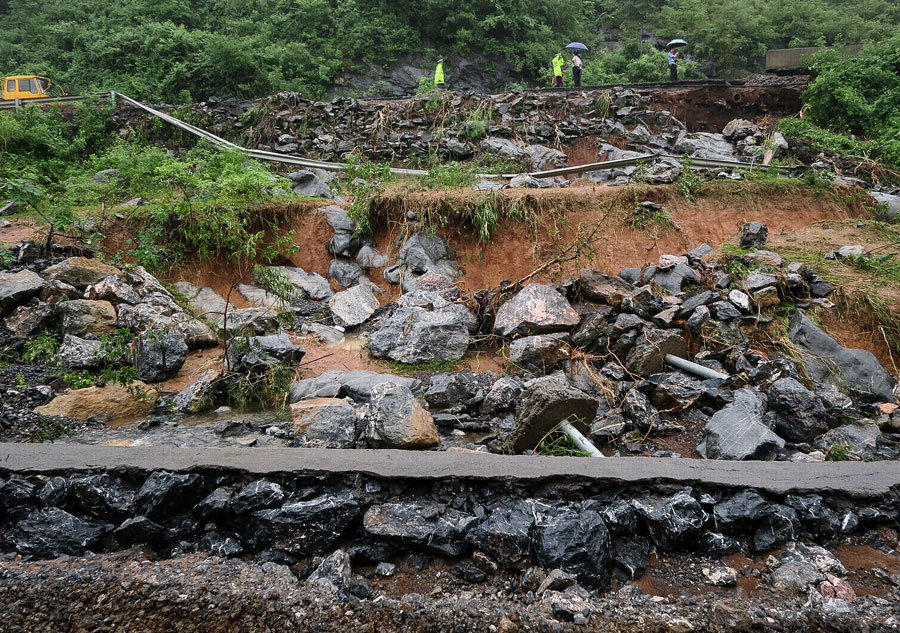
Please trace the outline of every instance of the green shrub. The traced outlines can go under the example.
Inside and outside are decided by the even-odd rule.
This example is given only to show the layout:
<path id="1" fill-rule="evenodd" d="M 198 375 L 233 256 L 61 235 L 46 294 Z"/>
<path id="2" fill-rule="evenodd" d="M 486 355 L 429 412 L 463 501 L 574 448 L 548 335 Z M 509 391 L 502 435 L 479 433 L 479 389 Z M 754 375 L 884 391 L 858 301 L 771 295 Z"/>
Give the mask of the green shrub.
<path id="1" fill-rule="evenodd" d="M 25 362 L 35 362 L 42 361 L 48 364 L 55 364 L 57 353 L 59 349 L 59 343 L 53 335 L 46 331 L 30 339 L 25 343 L 22 358 Z"/>

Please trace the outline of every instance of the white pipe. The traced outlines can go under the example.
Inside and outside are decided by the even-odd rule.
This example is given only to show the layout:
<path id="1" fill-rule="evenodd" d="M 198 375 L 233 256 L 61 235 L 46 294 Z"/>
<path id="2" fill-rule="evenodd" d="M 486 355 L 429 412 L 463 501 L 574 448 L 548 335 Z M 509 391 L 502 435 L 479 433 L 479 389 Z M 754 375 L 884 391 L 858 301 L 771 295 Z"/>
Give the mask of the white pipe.
<path id="1" fill-rule="evenodd" d="M 710 379 L 720 379 L 724 380 L 730 377 L 726 374 L 721 373 L 709 368 L 670 354 L 665 355 L 665 362 L 670 365 L 677 368 L 700 377 Z"/>
<path id="2" fill-rule="evenodd" d="M 582 451 L 589 453 L 591 457 L 605 457 L 585 436 L 567 421 L 564 421 L 560 423 L 558 428 L 571 439 L 575 447 Z"/>

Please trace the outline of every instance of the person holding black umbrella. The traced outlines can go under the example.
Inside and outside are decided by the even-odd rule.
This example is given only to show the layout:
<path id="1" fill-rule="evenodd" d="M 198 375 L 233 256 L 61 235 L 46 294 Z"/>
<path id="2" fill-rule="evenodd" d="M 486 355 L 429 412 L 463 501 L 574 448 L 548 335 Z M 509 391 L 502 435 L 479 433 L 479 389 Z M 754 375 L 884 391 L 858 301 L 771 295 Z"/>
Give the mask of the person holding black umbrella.
<path id="1" fill-rule="evenodd" d="M 574 86 L 578 88 L 582 87 L 582 72 L 584 65 L 578 53 L 589 50 L 583 43 L 577 42 L 573 42 L 566 46 L 566 50 L 570 50 L 573 54 L 572 61 Z"/>
<path id="2" fill-rule="evenodd" d="M 686 46 L 687 42 L 682 39 L 674 39 L 667 44 L 668 53 L 667 58 L 670 71 L 670 81 L 678 81 L 677 60 L 680 55 L 677 49 L 682 46 Z"/>

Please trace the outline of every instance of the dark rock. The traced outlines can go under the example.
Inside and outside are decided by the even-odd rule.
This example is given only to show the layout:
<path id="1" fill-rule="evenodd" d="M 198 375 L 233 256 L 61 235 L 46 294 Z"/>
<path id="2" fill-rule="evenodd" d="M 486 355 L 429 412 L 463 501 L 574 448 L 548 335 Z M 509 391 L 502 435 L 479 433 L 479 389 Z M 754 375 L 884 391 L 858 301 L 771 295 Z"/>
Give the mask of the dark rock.
<path id="1" fill-rule="evenodd" d="M 752 389 L 744 388 L 735 392 L 733 402 L 713 415 L 703 432 L 704 439 L 696 450 L 707 459 L 745 460 L 750 459 L 773 459 L 779 450 L 784 447 L 784 440 L 772 432 L 763 422 L 763 415 L 766 405 L 764 397 Z"/>
<path id="2" fill-rule="evenodd" d="M 823 498 L 819 495 L 811 495 L 788 495 L 785 500 L 785 504 L 795 510 L 803 528 L 813 533 L 819 532 L 819 524 L 823 514 Z"/>
<path id="3" fill-rule="evenodd" d="M 845 348 L 815 325 L 802 311 L 798 311 L 791 320 L 789 332 L 790 339 L 810 355 L 804 358 L 810 378 L 816 383 L 829 382 L 839 387 L 844 387 L 875 401 L 893 402 L 893 380 L 888 372 L 872 353 L 865 350 Z"/>
<path id="4" fill-rule="evenodd" d="M 531 562 L 531 530 L 534 523 L 533 507 L 525 501 L 510 507 L 496 508 L 485 520 L 471 528 L 466 536 L 467 543 L 486 553 L 503 565 L 510 568 L 524 568 Z"/>
<path id="5" fill-rule="evenodd" d="M 400 249 L 398 259 L 403 263 L 405 268 L 416 275 L 432 272 L 446 276 L 452 279 L 459 275 L 459 268 L 455 261 L 456 253 L 441 236 L 427 232 L 419 232 L 409 237 Z"/>
<path id="6" fill-rule="evenodd" d="M 708 307 L 710 314 L 716 319 L 720 321 L 727 321 L 740 318 L 742 315 L 741 311 L 730 302 L 724 301 L 718 301 L 710 304 Z"/>
<path id="7" fill-rule="evenodd" d="M 637 429 L 643 433 L 649 432 L 659 421 L 659 414 L 655 407 L 653 407 L 646 395 L 636 389 L 631 389 L 625 396 L 622 403 L 622 414 L 633 423 Z"/>
<path id="8" fill-rule="evenodd" d="M 711 315 L 708 306 L 703 305 L 696 308 L 688 319 L 687 322 L 687 326 L 690 331 L 695 334 L 699 333 L 704 323 L 708 321 Z"/>
<path id="9" fill-rule="evenodd" d="M 363 518 L 363 526 L 368 534 L 397 544 L 402 547 L 449 556 L 459 556 L 467 552 L 468 546 L 465 540 L 467 530 L 477 521 L 476 517 L 451 508 L 447 508 L 431 503 L 388 503 L 371 506 Z"/>
<path id="10" fill-rule="evenodd" d="M 752 543 L 754 551 L 764 551 L 770 549 L 781 543 L 796 540 L 799 530 L 799 521 L 796 511 L 787 505 L 773 504 L 771 513 L 765 517 L 753 536 Z"/>
<path id="11" fill-rule="evenodd" d="M 265 479 L 261 479 L 248 484 L 234 496 L 231 502 L 231 507 L 234 513 L 239 515 L 263 508 L 270 507 L 279 503 L 285 498 L 285 493 L 280 485 Z"/>
<path id="12" fill-rule="evenodd" d="M 507 442 L 513 453 L 534 449 L 545 435 L 562 421 L 567 420 L 577 426 L 583 426 L 593 421 L 597 410 L 597 400 L 580 391 L 552 378 L 543 378 L 526 383 L 520 403 L 516 411 L 517 428 Z"/>
<path id="13" fill-rule="evenodd" d="M 862 420 L 856 423 L 840 426 L 825 433 L 817 443 L 817 447 L 826 452 L 833 446 L 848 446 L 852 459 L 863 460 L 872 459 L 880 447 L 882 434 L 877 425 L 871 422 Z"/>
<path id="14" fill-rule="evenodd" d="M 781 378 L 773 384 L 768 393 L 769 410 L 776 412 L 774 429 L 781 436 L 792 442 L 809 442 L 829 430 L 824 419 L 825 410 L 818 398 L 794 378 Z"/>
<path id="15" fill-rule="evenodd" d="M 646 495 L 633 500 L 633 506 L 639 515 L 643 518 L 654 541 L 661 550 L 668 551 L 694 544 L 707 518 L 706 514 L 698 502 L 686 490 L 671 496 Z"/>
<path id="16" fill-rule="evenodd" d="M 490 415 L 515 409 L 520 397 L 522 389 L 522 385 L 517 379 L 507 376 L 501 376 L 492 386 L 486 395 L 481 406 L 481 412 Z"/>
<path id="17" fill-rule="evenodd" d="M 29 504 L 33 499 L 37 490 L 36 484 L 24 477 L 17 475 L 13 475 L 5 482 L 0 482 L 0 507 L 7 508 L 12 508 Z"/>
<path id="18" fill-rule="evenodd" d="M 745 249 L 756 248 L 762 248 L 766 243 L 768 235 L 768 227 L 764 224 L 757 222 L 749 222 L 742 225 L 742 232 L 740 240 L 740 247 Z"/>
<path id="19" fill-rule="evenodd" d="M 456 564 L 454 568 L 454 574 L 463 580 L 470 583 L 478 583 L 482 582 L 487 578 L 487 574 L 472 562 L 467 560 L 465 560 Z"/>
<path id="20" fill-rule="evenodd" d="M 593 345 L 604 333 L 608 326 L 608 318 L 614 312 L 607 305 L 604 310 L 593 311 L 582 314 L 582 320 L 570 336 L 570 340 L 573 346 L 593 349 Z"/>
<path id="21" fill-rule="evenodd" d="M 68 486 L 66 479 L 60 476 L 56 476 L 49 479 L 41 489 L 38 494 L 38 498 L 45 507 L 61 507 L 65 505 L 67 500 Z M 3 496 L 2 488 L 0 488 L 0 505 L 6 505 L 2 502 Z"/>
<path id="22" fill-rule="evenodd" d="M 135 494 L 134 490 L 126 485 L 120 478 L 106 473 L 73 478 L 69 481 L 69 490 L 78 506 L 83 511 L 97 518 L 120 521 L 129 516 L 133 509 Z"/>
<path id="23" fill-rule="evenodd" d="M 611 558 L 616 567 L 616 574 L 626 580 L 632 580 L 641 576 L 649 564 L 650 542 L 642 536 L 615 537 L 612 541 Z"/>
<path id="24" fill-rule="evenodd" d="M 502 336 L 525 336 L 543 333 L 569 331 L 580 323 L 580 317 L 557 290 L 554 286 L 545 284 L 530 284 L 506 302 L 498 309 L 493 330 Z"/>
<path id="25" fill-rule="evenodd" d="M 287 174 L 287 178 L 292 181 L 292 191 L 299 196 L 330 199 L 334 197 L 329 186 L 319 178 L 316 174 L 311 171 L 303 169 Z"/>
<path id="26" fill-rule="evenodd" d="M 232 491 L 224 486 L 216 489 L 194 506 L 193 513 L 199 518 L 205 521 L 217 521 L 223 519 L 231 514 L 232 500 Z"/>
<path id="27" fill-rule="evenodd" d="M 517 367 L 535 375 L 544 375 L 551 372 L 564 360 L 569 356 L 563 342 L 556 337 L 548 336 L 529 336 L 513 341 L 509 349 L 509 361 Z"/>
<path id="28" fill-rule="evenodd" d="M 37 334 L 51 326 L 55 316 L 53 307 L 45 303 L 40 303 L 37 299 L 33 299 L 26 305 L 20 306 L 2 321 L 4 325 L 16 338 L 25 339 Z"/>
<path id="29" fill-rule="evenodd" d="M 65 554 L 79 556 L 87 550 L 99 547 L 104 536 L 112 529 L 112 525 L 82 520 L 59 508 L 47 508 L 34 511 L 26 518 L 18 522 L 7 536 L 11 545 L 16 552 L 22 555 L 29 555 L 39 558 L 54 558 Z"/>
<path id="30" fill-rule="evenodd" d="M 171 401 L 173 411 L 188 413 L 198 413 L 211 407 L 214 402 L 214 392 L 215 384 L 220 376 L 219 372 L 213 369 L 208 369 L 182 391 L 173 397 Z"/>
<path id="31" fill-rule="evenodd" d="M 467 402 L 475 395 L 479 388 L 479 383 L 476 375 L 470 372 L 448 372 L 434 375 L 424 396 L 429 405 L 433 409 L 447 409 Z"/>
<path id="32" fill-rule="evenodd" d="M 307 584 L 320 586 L 333 589 L 340 589 L 350 584 L 352 572 L 351 561 L 349 554 L 342 549 L 338 549 L 322 561 L 319 565 L 307 579 Z"/>
<path id="33" fill-rule="evenodd" d="M 352 287 L 359 283 L 362 276 L 362 269 L 354 260 L 340 256 L 335 256 L 335 258 L 331 261 L 327 275 L 328 278 L 336 280 L 338 284 L 346 288 Z"/>
<path id="34" fill-rule="evenodd" d="M 650 395 L 650 400 L 654 407 L 661 410 L 668 410 L 674 412 L 680 412 L 690 407 L 697 401 L 704 391 L 704 384 L 683 374 L 674 372 L 661 375 L 653 382 L 659 382 Z"/>
<path id="35" fill-rule="evenodd" d="M 292 554 L 311 554 L 320 553 L 332 547 L 359 517 L 359 505 L 350 495 L 326 494 L 311 500 L 287 503 L 279 508 L 257 511 L 252 514 L 253 519 L 247 529 L 263 543 L 271 544 Z"/>
<path id="36" fill-rule="evenodd" d="M 57 354 L 57 361 L 62 365 L 74 369 L 99 369 L 104 365 L 105 361 L 102 351 L 103 343 L 98 340 L 89 340 L 66 334 Z"/>
<path id="37" fill-rule="evenodd" d="M 617 501 L 601 510 L 600 513 L 609 532 L 614 536 L 618 536 L 631 535 L 635 533 L 637 526 L 637 514 L 631 504 L 624 501 Z"/>
<path id="38" fill-rule="evenodd" d="M 153 519 L 167 517 L 187 509 L 194 505 L 202 493 L 203 479 L 199 474 L 177 474 L 164 471 L 155 471 L 147 478 L 142 486 L 137 492 L 134 499 L 134 505 L 136 513 Z"/>
<path id="39" fill-rule="evenodd" d="M 714 524 L 716 529 L 727 534 L 738 534 L 753 530 L 756 524 L 762 519 L 772 514 L 774 506 L 767 501 L 754 491 L 746 490 L 738 493 L 731 497 L 716 504 L 713 511 Z"/>
<path id="40" fill-rule="evenodd" d="M 347 396 L 357 402 L 368 402 L 371 398 L 372 390 L 376 385 L 387 383 L 402 385 L 412 389 L 416 389 L 419 381 L 413 378 L 362 370 L 329 370 L 317 377 L 298 381 L 292 385 L 289 398 L 292 403 L 311 398 Z"/>
<path id="41" fill-rule="evenodd" d="M 129 547 L 140 544 L 148 544 L 152 546 L 157 545 L 165 539 L 165 528 L 143 516 L 139 516 L 127 519 L 113 531 L 113 536 L 119 544 L 125 547 Z"/>
<path id="42" fill-rule="evenodd" d="M 137 339 L 134 346 L 134 365 L 137 371 L 139 379 L 148 382 L 159 382 L 172 377 L 178 373 L 187 358 L 188 348 L 183 335 L 178 331 L 167 330 L 161 332 L 155 331 L 142 333 Z"/>
<path id="43" fill-rule="evenodd" d="M 791 378 L 799 380 L 800 376 L 794 361 L 786 358 L 777 358 L 761 363 L 751 370 L 749 374 L 749 378 L 753 384 L 765 390 L 769 389 L 772 384 L 783 378 Z"/>
<path id="44" fill-rule="evenodd" d="M 562 508 L 548 512 L 540 517 L 534 529 L 534 546 L 539 562 L 546 568 L 558 568 L 577 575 L 580 582 L 599 587 L 608 586 L 610 573 L 610 538 L 602 517 L 596 511 Z"/>
<path id="45" fill-rule="evenodd" d="M 583 296 L 589 300 L 604 303 L 618 310 L 621 306 L 623 299 L 628 296 L 633 296 L 637 291 L 634 286 L 618 277 L 606 275 L 597 269 L 585 268 L 580 271 L 578 286 Z"/>
<path id="46" fill-rule="evenodd" d="M 204 532 L 198 543 L 198 549 L 223 558 L 232 558 L 241 555 L 244 551 L 244 547 L 236 535 L 223 534 L 215 530 Z"/>
<path id="47" fill-rule="evenodd" d="M 679 263 L 670 269 L 658 271 L 653 277 L 652 281 L 663 288 L 672 295 L 679 295 L 686 284 L 695 284 L 701 281 L 700 275 L 693 269 L 689 266 L 683 263 Z"/>
<path id="48" fill-rule="evenodd" d="M 715 532 L 704 532 L 700 537 L 696 551 L 714 556 L 722 556 L 740 551 L 743 548 L 741 542 L 731 537 Z"/>

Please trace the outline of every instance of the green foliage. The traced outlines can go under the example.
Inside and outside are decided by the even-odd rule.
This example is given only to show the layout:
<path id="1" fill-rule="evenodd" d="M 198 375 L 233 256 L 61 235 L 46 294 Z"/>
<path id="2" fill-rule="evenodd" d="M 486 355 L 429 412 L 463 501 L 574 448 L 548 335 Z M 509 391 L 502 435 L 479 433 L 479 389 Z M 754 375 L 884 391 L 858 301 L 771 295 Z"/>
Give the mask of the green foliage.
<path id="1" fill-rule="evenodd" d="M 28 385 L 24 377 L 24 375 L 20 374 L 15 375 L 16 384 L 16 388 L 20 389 L 24 389 L 28 387 Z"/>
<path id="2" fill-rule="evenodd" d="M 76 390 L 85 388 L 91 386 L 94 382 L 94 377 L 86 370 L 82 370 L 81 372 L 75 373 L 67 373 L 63 375 L 63 379 L 70 389 Z"/>
<path id="3" fill-rule="evenodd" d="M 422 372 L 441 372 L 454 371 L 459 363 L 455 361 L 436 361 L 428 363 L 424 363 L 410 364 L 397 361 L 386 361 L 386 364 L 390 367 L 391 373 L 404 376 L 408 376 L 415 373 Z"/>
<path id="4" fill-rule="evenodd" d="M 29 363 L 41 361 L 48 364 L 55 364 L 57 353 L 59 349 L 59 341 L 50 333 L 45 331 L 25 342 L 22 360 Z"/>
<path id="5" fill-rule="evenodd" d="M 851 257 L 847 260 L 861 271 L 867 272 L 875 275 L 889 278 L 900 281 L 900 262 L 896 261 L 898 253 L 888 253 L 880 255 L 865 254 Z"/>
<path id="6" fill-rule="evenodd" d="M 833 444 L 827 449 L 825 459 L 832 462 L 848 461 L 852 455 L 852 447 L 848 444 Z"/>
<path id="7" fill-rule="evenodd" d="M 60 419 L 40 417 L 36 422 L 37 427 L 28 437 L 28 441 L 33 443 L 50 442 L 71 434 L 74 430 L 70 423 Z"/>
<path id="8" fill-rule="evenodd" d="M 685 155 L 681 172 L 675 184 L 682 195 L 689 201 L 694 202 L 695 198 L 702 186 L 703 180 L 697 172 L 691 168 L 692 162 L 690 158 Z"/>
<path id="9" fill-rule="evenodd" d="M 650 228 L 666 230 L 675 227 L 674 221 L 669 211 L 664 207 L 657 209 L 644 209 L 642 206 L 635 209 L 631 219 L 631 225 L 632 229 L 639 230 Z"/>
<path id="10" fill-rule="evenodd" d="M 14 246 L 6 242 L 0 242 L 0 270 L 6 270 L 13 267 L 16 263 L 16 258 L 13 250 Z"/>
<path id="11" fill-rule="evenodd" d="M 590 453 L 576 448 L 571 438 L 566 434 L 560 431 L 556 426 L 543 437 L 535 449 L 534 453 L 539 455 L 561 457 L 591 457 Z"/>
<path id="12" fill-rule="evenodd" d="M 829 51 L 816 57 L 812 67 L 817 76 L 804 94 L 805 106 L 812 122 L 842 134 L 864 135 L 871 142 L 861 143 L 852 139 L 844 140 L 839 137 L 819 134 L 819 140 L 826 141 L 862 155 L 866 149 L 871 157 L 896 167 L 900 166 L 900 31 L 892 37 L 878 44 L 866 46 L 857 57 L 844 57 L 836 51 Z"/>
<path id="13" fill-rule="evenodd" d="M 279 410 L 287 409 L 289 389 L 297 377 L 297 371 L 285 365 L 277 365 L 264 373 L 229 373 L 225 379 L 226 383 L 225 391 L 229 405 L 241 409 L 245 409 L 258 405 Z"/>
<path id="14" fill-rule="evenodd" d="M 350 156 L 349 164 L 342 174 L 342 180 L 345 189 L 353 198 L 348 210 L 348 215 L 355 223 L 354 235 L 358 237 L 370 234 L 372 230 L 371 217 L 372 202 L 383 192 L 387 184 L 395 179 L 388 163 L 374 163 L 368 160 L 360 160 L 355 156 Z"/>

